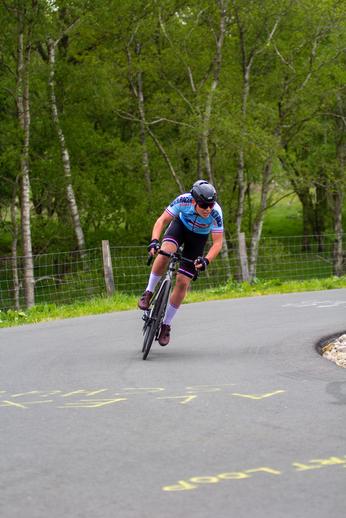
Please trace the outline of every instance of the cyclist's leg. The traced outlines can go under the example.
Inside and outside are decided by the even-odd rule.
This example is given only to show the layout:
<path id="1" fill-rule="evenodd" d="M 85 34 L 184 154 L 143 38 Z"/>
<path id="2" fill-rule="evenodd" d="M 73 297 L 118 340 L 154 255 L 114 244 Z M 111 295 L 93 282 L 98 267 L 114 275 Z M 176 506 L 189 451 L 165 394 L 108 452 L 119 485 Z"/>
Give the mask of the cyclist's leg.
<path id="1" fill-rule="evenodd" d="M 149 276 L 148 282 L 145 293 L 153 294 L 157 285 L 160 281 L 166 269 L 167 265 L 169 261 L 169 258 L 159 254 L 156 259 Z M 171 253 L 175 253 L 177 249 L 176 245 L 169 243 L 163 243 L 161 249 L 167 252 Z"/>
<path id="2" fill-rule="evenodd" d="M 167 265 L 169 261 L 169 258 L 159 254 L 156 258 L 150 274 L 149 276 L 148 283 L 146 288 L 146 292 L 153 294 L 157 285 L 160 281 L 166 269 Z M 171 253 L 175 253 L 177 248 L 173 243 L 163 243 L 161 249 L 167 252 Z"/>
<path id="3" fill-rule="evenodd" d="M 160 281 L 167 267 L 169 260 L 169 258 L 159 254 L 156 258 L 149 277 L 147 286 L 138 303 L 138 307 L 143 310 L 147 310 L 157 285 Z M 164 235 L 161 248 L 165 251 L 171 253 L 175 253 L 182 242 L 183 236 L 181 227 L 182 223 L 175 218 L 168 227 Z"/>
<path id="4" fill-rule="evenodd" d="M 192 278 L 179 272 L 178 271 L 176 278 L 176 282 L 171 296 L 170 301 L 176 308 L 179 308 L 185 297 L 190 283 Z"/>
<path id="5" fill-rule="evenodd" d="M 159 254 L 156 258 L 154 264 L 152 268 L 152 272 L 156 275 L 158 276 L 162 276 L 165 271 L 169 261 L 169 258 L 165 256 Z M 161 249 L 169 253 L 175 253 L 177 250 L 177 245 L 174 243 L 170 241 L 164 241 L 162 244 Z"/>
<path id="6" fill-rule="evenodd" d="M 171 323 L 177 312 L 181 304 L 185 297 L 191 278 L 181 273 L 178 273 L 176 279 L 175 286 L 168 305 L 163 323 L 158 340 L 160 345 L 164 346 L 168 344 L 170 340 Z"/>
<path id="7" fill-rule="evenodd" d="M 175 286 L 170 299 L 171 306 L 168 311 L 167 320 L 170 320 L 170 317 L 175 315 L 177 309 L 179 308 L 185 297 L 190 283 L 195 273 L 195 268 L 193 263 L 185 261 L 182 259 L 179 266 Z M 184 234 L 184 249 L 182 255 L 188 259 L 193 260 L 202 255 L 207 241 L 208 235 L 195 234 L 186 229 Z"/>

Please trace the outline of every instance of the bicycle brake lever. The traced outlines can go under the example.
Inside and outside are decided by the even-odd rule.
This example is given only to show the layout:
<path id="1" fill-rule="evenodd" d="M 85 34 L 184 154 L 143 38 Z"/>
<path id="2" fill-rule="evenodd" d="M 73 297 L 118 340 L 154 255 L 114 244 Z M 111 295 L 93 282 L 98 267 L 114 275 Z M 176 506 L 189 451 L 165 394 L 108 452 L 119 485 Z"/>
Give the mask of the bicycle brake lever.
<path id="1" fill-rule="evenodd" d="M 194 276 L 192 279 L 192 281 L 196 281 L 198 279 L 200 271 L 200 269 L 196 269 Z"/>
<path id="2" fill-rule="evenodd" d="M 151 264 L 153 257 L 151 254 L 147 260 L 147 266 L 149 266 Z"/>

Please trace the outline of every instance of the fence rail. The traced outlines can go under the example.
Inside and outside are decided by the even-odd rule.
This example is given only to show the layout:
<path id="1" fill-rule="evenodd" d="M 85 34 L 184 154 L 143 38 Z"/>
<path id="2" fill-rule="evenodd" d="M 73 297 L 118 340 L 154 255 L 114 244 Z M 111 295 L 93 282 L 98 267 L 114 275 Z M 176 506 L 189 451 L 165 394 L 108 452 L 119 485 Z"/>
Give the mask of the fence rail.
<path id="1" fill-rule="evenodd" d="M 35 297 L 35 304 L 49 303 L 68 304 L 93 297 L 107 294 L 102 247 L 83 251 L 82 257 L 76 252 L 64 252 L 38 255 L 34 257 Z M 327 278 L 333 275 L 333 247 L 335 235 L 309 237 L 308 243 L 302 236 L 262 238 L 259 245 L 256 277 L 263 280 L 277 279 L 284 280 L 303 280 Z M 146 265 L 147 253 L 147 246 L 133 246 L 129 247 L 109 247 L 115 291 L 140 295 L 147 284 L 149 269 Z M 198 282 L 192 284 L 191 289 L 196 290 L 224 285 L 230 277 L 241 282 L 241 263 L 239 257 L 237 240 L 227 241 L 229 263 L 226 268 L 225 260 L 219 255 L 200 277 Z M 14 286 L 12 264 L 12 257 L 0 257 L 0 310 L 14 309 Z M 17 260 L 20 286 L 19 295 L 20 306 L 24 308 L 24 299 L 22 282 L 23 276 L 23 258 L 19 256 Z M 346 250 L 346 234 L 343 234 L 343 249 Z M 247 251 L 250 245 L 250 239 L 246 239 Z"/>

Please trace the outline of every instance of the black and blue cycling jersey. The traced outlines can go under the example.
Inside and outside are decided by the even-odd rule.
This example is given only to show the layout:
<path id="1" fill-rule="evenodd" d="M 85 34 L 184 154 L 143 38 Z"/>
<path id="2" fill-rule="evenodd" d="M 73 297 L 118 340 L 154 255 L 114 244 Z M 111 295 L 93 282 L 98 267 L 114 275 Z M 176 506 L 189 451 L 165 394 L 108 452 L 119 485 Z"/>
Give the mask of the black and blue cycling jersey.
<path id="1" fill-rule="evenodd" d="M 215 204 L 209 216 L 205 219 L 197 214 L 192 203 L 193 196 L 189 193 L 186 193 L 179 196 L 166 208 L 166 212 L 173 217 L 179 216 L 180 219 L 187 229 L 198 234 L 209 234 L 210 230 L 213 233 L 223 233 L 223 220 L 222 209 L 218 203 Z"/>

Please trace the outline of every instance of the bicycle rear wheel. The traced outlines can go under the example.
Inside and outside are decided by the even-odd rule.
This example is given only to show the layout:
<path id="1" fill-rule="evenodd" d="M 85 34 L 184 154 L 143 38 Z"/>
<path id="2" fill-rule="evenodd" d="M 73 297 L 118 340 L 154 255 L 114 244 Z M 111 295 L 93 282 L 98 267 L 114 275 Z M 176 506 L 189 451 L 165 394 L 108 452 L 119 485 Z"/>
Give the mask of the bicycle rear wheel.
<path id="1" fill-rule="evenodd" d="M 157 298 L 154 302 L 154 307 L 151 316 L 151 321 L 147 324 L 147 328 L 145 332 L 142 351 L 143 353 L 143 361 L 147 358 L 154 339 L 157 335 L 159 327 L 162 322 L 169 297 L 170 291 L 170 283 L 166 282 L 159 294 Z"/>

